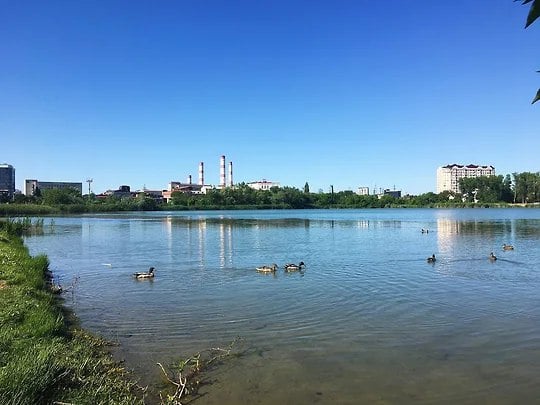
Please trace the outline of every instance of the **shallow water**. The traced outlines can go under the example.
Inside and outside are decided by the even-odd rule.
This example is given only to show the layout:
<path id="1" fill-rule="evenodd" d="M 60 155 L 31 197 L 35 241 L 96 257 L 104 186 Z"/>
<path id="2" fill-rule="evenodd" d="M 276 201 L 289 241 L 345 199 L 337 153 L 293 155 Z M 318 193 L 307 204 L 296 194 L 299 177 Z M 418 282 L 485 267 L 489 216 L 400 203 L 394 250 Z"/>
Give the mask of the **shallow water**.
<path id="1" fill-rule="evenodd" d="M 531 403 L 540 398 L 540 210 L 523 209 L 403 210 L 370 210 L 353 210 L 138 213 L 55 218 L 52 225 L 46 220 L 45 235 L 25 239 L 32 253 L 47 253 L 56 276 L 64 286 L 72 286 L 65 295 L 66 305 L 73 307 L 83 326 L 121 344 L 117 354 L 152 388 L 160 385 L 160 372 L 155 362 L 166 363 L 208 347 L 225 346 L 237 336 L 242 337 L 245 355 L 227 362 L 210 375 L 213 383 L 202 388 L 198 404 L 427 403 Z M 284 273 L 282 268 L 274 275 L 258 274 L 255 266 L 301 261 L 307 264 L 305 272 Z M 151 265 L 157 269 L 154 281 L 135 281 L 130 274 L 148 269 Z M 503 242 L 515 245 L 515 251 L 502 251 Z M 427 264 L 426 256 L 437 255 L 437 263 Z M 492 250 L 499 258 L 494 263 L 487 259 Z"/>

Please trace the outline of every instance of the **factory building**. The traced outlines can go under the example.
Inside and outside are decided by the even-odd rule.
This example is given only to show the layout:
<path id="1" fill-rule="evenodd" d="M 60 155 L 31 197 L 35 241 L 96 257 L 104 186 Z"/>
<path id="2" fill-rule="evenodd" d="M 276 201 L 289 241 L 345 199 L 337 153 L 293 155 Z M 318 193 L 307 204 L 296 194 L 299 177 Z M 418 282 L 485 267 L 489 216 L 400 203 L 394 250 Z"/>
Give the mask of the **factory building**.
<path id="1" fill-rule="evenodd" d="M 108 198 L 106 197 L 125 198 L 131 198 L 135 196 L 135 192 L 131 192 L 130 186 L 128 185 L 122 185 L 116 190 L 108 190 L 101 194 L 96 195 L 96 198 L 101 199 Z"/>
<path id="2" fill-rule="evenodd" d="M 355 194 L 362 195 L 369 195 L 369 187 L 358 187 L 357 193 Z"/>
<path id="3" fill-rule="evenodd" d="M 15 170 L 13 166 L 5 163 L 0 165 L 0 200 L 13 200 L 14 195 L 15 191 Z"/>
<path id="4" fill-rule="evenodd" d="M 40 181 L 32 179 L 26 179 L 25 182 L 25 196 L 31 196 L 35 195 L 38 189 L 42 192 L 43 190 L 60 189 L 75 189 L 78 193 L 82 195 L 82 182 L 48 182 Z"/>
<path id="5" fill-rule="evenodd" d="M 437 168 L 437 186 L 436 190 L 438 194 L 444 191 L 450 191 L 456 193 L 460 193 L 459 182 L 462 178 L 471 178 L 483 176 L 495 176 L 495 170 L 494 166 L 482 166 L 471 164 L 467 165 L 451 164 Z"/>
<path id="6" fill-rule="evenodd" d="M 266 181 L 268 180 L 264 179 L 263 180 L 252 182 L 247 183 L 247 187 L 248 186 L 256 190 L 269 190 L 273 187 L 280 187 L 280 183 L 278 182 Z"/>
<path id="7" fill-rule="evenodd" d="M 198 172 L 198 183 L 193 183 L 191 175 L 188 175 L 186 182 L 175 181 L 171 181 L 168 186 L 167 190 L 163 190 L 163 199 L 168 203 L 172 198 L 172 194 L 175 192 L 180 192 L 192 195 L 202 194 L 206 194 L 207 190 L 216 188 L 214 186 L 205 184 L 205 175 L 204 162 L 200 162 Z M 220 175 L 218 188 L 222 189 L 224 188 L 233 186 L 233 166 L 232 162 L 229 162 L 229 178 L 227 183 L 226 172 L 226 159 L 225 155 L 221 155 L 219 165 L 219 169 Z"/>

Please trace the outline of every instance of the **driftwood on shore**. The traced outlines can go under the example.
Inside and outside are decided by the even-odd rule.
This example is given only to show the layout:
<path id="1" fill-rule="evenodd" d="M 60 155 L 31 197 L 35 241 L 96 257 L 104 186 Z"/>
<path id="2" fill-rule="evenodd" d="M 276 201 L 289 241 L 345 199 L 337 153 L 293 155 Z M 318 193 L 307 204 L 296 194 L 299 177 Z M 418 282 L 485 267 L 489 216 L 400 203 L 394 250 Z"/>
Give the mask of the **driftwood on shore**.
<path id="1" fill-rule="evenodd" d="M 240 356 L 242 351 L 232 351 L 241 340 L 238 336 L 225 348 L 216 347 L 203 350 L 196 353 L 172 366 L 167 369 L 163 364 L 157 363 L 161 370 L 167 382 L 176 388 L 173 394 L 164 394 L 160 392 L 161 405 L 181 405 L 184 398 L 196 395 L 204 379 L 202 373 L 206 372 L 223 360 L 232 356 Z"/>

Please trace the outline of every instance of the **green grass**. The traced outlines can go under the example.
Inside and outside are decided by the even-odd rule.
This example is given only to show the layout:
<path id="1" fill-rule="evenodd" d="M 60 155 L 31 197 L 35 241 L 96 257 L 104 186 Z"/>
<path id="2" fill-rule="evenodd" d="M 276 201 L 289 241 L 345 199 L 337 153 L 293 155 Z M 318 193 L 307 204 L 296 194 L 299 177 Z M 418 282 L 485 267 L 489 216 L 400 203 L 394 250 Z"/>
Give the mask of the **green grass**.
<path id="1" fill-rule="evenodd" d="M 12 203 L 8 204 L 0 204 L 0 216 L 26 215 L 43 215 L 58 214 L 61 212 L 59 208 L 38 204 L 21 204 Z"/>
<path id="2" fill-rule="evenodd" d="M 5 230 L 0 230 L 0 404 L 18 404 L 16 405 L 61 402 L 80 404 L 132 404 L 143 403 L 141 392 L 129 378 L 125 370 L 116 363 L 107 352 L 107 342 L 78 329 L 69 326 L 58 298 L 48 291 L 45 281 L 45 274 L 49 263 L 45 256 L 31 257 L 19 236 Z"/>

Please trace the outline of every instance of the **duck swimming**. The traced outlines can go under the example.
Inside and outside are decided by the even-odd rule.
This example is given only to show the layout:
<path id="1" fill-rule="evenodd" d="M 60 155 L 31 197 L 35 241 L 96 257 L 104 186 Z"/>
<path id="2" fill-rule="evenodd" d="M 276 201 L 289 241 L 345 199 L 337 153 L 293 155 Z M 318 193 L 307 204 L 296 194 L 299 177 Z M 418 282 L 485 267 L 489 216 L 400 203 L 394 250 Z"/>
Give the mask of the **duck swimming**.
<path id="1" fill-rule="evenodd" d="M 137 279 L 142 279 L 153 278 L 155 274 L 154 273 L 155 269 L 154 267 L 150 267 L 148 272 L 138 272 L 133 274 L 133 278 L 134 277 Z"/>
<path id="2" fill-rule="evenodd" d="M 503 244 L 503 247 L 502 245 L 503 250 L 514 250 L 514 246 L 512 245 Z"/>
<path id="3" fill-rule="evenodd" d="M 497 260 L 497 257 L 493 254 L 495 253 L 491 252 L 489 258 L 492 262 L 493 261 Z"/>
<path id="4" fill-rule="evenodd" d="M 435 254 L 431 255 L 433 256 L 427 258 L 427 262 L 430 263 L 434 263 L 436 260 Z"/>
<path id="5" fill-rule="evenodd" d="M 303 261 L 302 261 L 298 264 L 291 263 L 285 264 L 284 268 L 286 272 L 291 272 L 300 270 L 305 265 Z"/>
<path id="6" fill-rule="evenodd" d="M 272 273 L 276 271 L 278 267 L 276 264 L 272 264 L 272 266 L 268 266 L 264 265 L 265 266 L 257 267 L 256 270 L 257 272 L 266 273 Z"/>

